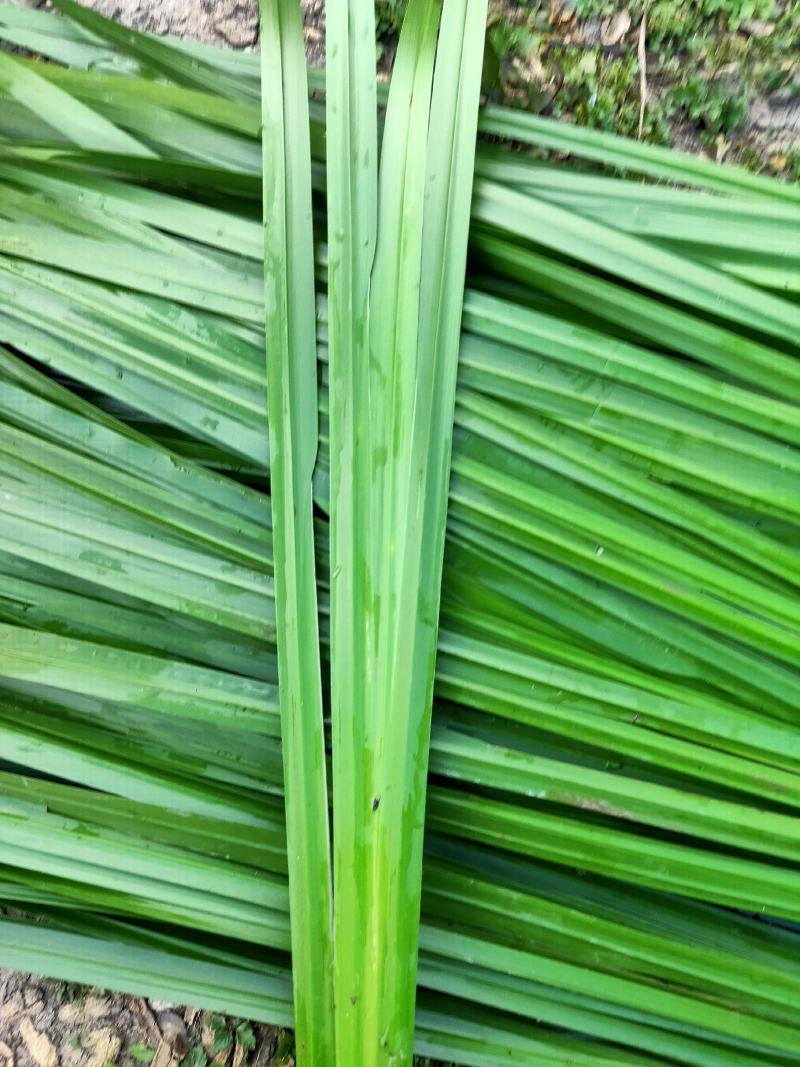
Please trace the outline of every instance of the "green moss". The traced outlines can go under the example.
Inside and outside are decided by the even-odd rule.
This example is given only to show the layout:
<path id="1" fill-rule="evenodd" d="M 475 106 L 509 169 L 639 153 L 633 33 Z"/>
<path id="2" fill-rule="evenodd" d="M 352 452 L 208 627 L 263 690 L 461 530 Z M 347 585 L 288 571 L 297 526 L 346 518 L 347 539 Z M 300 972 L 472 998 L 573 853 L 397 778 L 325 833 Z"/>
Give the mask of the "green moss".
<path id="1" fill-rule="evenodd" d="M 746 87 L 734 87 L 726 80 L 705 80 L 700 77 L 691 77 L 671 90 L 664 107 L 672 116 L 682 112 L 692 122 L 701 124 L 701 134 L 704 139 L 713 138 L 721 133 L 728 134 L 744 127 L 748 114 L 748 95 Z"/>

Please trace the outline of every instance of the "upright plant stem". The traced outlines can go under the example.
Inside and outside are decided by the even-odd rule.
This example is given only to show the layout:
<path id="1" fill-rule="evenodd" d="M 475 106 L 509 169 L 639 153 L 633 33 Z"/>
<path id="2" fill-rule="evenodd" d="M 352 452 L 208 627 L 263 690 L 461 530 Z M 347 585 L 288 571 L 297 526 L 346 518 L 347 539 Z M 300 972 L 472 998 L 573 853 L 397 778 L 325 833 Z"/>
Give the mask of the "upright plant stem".
<path id="1" fill-rule="evenodd" d="M 297 1053 L 300 1066 L 325 1067 L 335 1064 L 332 971 L 332 913 L 327 795 L 314 552 L 312 478 L 318 446 L 313 231 L 308 110 L 302 23 L 299 6 L 292 0 L 262 0 L 261 16 L 265 253 L 265 314 L 278 655 L 291 913 L 291 932 Z"/>
<path id="2" fill-rule="evenodd" d="M 333 762 L 334 861 L 336 973 L 335 980 L 337 1055 L 340 1063 L 361 1062 L 365 989 L 359 968 L 369 907 L 367 872 L 360 858 L 366 846 L 365 821 L 370 804 L 365 735 L 370 667 L 374 664 L 374 637 L 364 610 L 373 597 L 374 578 L 368 553 L 369 517 L 368 469 L 363 459 L 371 450 L 369 411 L 369 293 L 377 230 L 377 106 L 375 86 L 374 6 L 370 0 L 332 0 L 327 6 L 327 132 L 328 180 L 330 421 L 331 691 Z"/>
<path id="3" fill-rule="evenodd" d="M 414 1012 L 425 793 L 456 372 L 486 3 L 451 0 L 444 5 L 440 40 L 438 4 L 412 1 L 404 22 L 388 101 L 376 207 L 374 76 L 372 12 L 332 5 L 328 26 L 328 153 L 331 445 L 332 643 L 337 981 L 337 1046 L 340 1058 L 366 1065 L 410 1064 Z"/>

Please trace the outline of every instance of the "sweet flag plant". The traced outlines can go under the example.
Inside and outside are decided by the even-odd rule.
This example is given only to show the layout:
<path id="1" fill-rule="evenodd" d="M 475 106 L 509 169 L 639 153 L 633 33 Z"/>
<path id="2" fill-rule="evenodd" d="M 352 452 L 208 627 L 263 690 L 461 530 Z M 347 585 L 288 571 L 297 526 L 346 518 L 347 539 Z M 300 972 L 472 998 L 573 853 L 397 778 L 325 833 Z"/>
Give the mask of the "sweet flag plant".
<path id="1" fill-rule="evenodd" d="M 297 0 L 263 0 L 261 56 L 135 32 L 69 0 L 46 12 L 1 3 L 0 113 L 0 965 L 295 1027 L 298 1067 L 405 1067 L 415 1053 L 470 1067 L 747 1067 L 800 1065 L 800 201 L 798 186 L 537 116 L 479 104 L 487 0 L 410 0 L 389 87 L 376 80 L 374 8 L 364 0 L 327 4 L 327 69 L 306 71 Z"/>

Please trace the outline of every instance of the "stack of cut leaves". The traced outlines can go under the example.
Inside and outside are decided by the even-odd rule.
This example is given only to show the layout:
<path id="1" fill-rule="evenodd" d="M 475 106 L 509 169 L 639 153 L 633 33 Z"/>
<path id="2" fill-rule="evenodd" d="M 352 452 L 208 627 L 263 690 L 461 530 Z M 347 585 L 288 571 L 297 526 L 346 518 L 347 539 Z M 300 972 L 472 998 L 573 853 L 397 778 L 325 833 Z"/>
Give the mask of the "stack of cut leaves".
<path id="1" fill-rule="evenodd" d="M 366 0 L 328 3 L 328 70 L 306 75 L 299 8 L 293 0 L 263 0 L 261 58 L 124 30 L 70 0 L 57 0 L 55 14 L 0 4 L 0 36 L 23 52 L 0 58 L 0 965 L 295 1026 L 300 1067 L 398 1067 L 415 1052 L 467 1065 L 785 1067 L 800 1061 L 800 191 L 742 171 L 522 114 L 478 107 L 486 0 L 411 0 L 388 93 L 375 83 L 374 12 Z"/>

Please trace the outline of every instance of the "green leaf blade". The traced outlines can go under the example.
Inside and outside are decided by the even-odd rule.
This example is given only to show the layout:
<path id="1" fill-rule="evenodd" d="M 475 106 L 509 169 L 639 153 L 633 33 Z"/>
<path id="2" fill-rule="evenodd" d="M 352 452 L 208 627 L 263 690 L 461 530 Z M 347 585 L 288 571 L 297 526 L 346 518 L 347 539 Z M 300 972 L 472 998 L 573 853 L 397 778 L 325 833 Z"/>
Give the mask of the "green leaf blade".
<path id="1" fill-rule="evenodd" d="M 312 480 L 318 444 L 313 230 L 307 93 L 300 8 L 293 0 L 262 0 L 261 9 L 265 256 L 265 312 L 272 497 L 280 694 L 291 909 L 292 950 L 298 1058 L 301 1067 L 331 1067 L 335 1064 L 331 874 L 314 547 Z"/>

